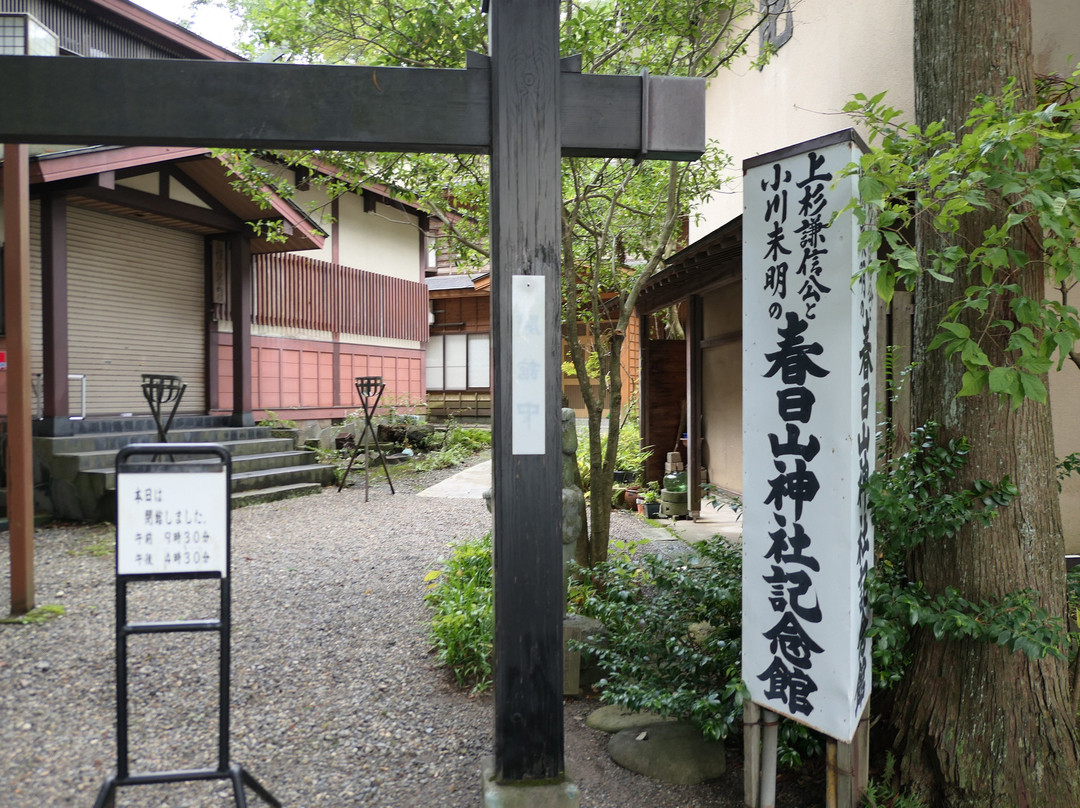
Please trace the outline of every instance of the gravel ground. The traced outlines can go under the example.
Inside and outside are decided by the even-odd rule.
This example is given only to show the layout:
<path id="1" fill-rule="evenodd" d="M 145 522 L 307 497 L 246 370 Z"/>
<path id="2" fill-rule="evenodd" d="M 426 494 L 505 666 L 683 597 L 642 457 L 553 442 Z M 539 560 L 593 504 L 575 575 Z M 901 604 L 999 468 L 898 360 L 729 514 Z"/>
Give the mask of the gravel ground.
<path id="1" fill-rule="evenodd" d="M 368 503 L 360 487 L 233 511 L 232 757 L 287 806 L 438 806 L 470 808 L 481 805 L 480 765 L 493 748 L 491 694 L 472 696 L 455 688 L 435 663 L 425 636 L 424 574 L 436 566 L 453 540 L 481 535 L 491 524 L 481 500 L 419 498 L 414 493 L 448 475 L 449 471 L 399 477 L 396 496 L 374 482 Z M 36 532 L 38 604 L 63 604 L 66 615 L 39 626 L 0 625 L 0 808 L 91 806 L 105 778 L 116 771 L 113 529 L 106 525 L 49 527 Z M 130 643 L 132 704 L 131 767 L 132 772 L 216 766 L 217 636 L 212 634 L 134 636 Z M 686 808 L 742 805 L 741 769 L 734 763 L 725 779 L 693 788 L 664 785 L 619 768 L 604 753 L 607 737 L 584 726 L 584 717 L 599 704 L 589 697 L 566 702 L 566 760 L 586 808 Z M 131 588 L 131 620 L 216 617 L 217 583 L 205 581 L 145 582 Z M 234 806 L 226 782 L 119 788 L 117 806 Z M 635 538 L 642 523 L 627 513 L 614 514 L 613 537 Z M 7 534 L 0 536 L 0 575 L 8 588 Z M 263 804 L 249 792 L 249 805 Z"/>

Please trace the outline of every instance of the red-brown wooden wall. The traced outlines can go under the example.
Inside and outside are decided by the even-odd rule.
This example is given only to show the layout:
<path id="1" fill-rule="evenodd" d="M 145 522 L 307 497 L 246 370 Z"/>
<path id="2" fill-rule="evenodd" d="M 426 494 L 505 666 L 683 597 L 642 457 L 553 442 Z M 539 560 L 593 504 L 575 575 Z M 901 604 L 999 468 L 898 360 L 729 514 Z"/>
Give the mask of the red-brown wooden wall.
<path id="1" fill-rule="evenodd" d="M 338 417 L 361 406 L 354 387 L 354 378 L 360 376 L 381 376 L 387 385 L 381 406 L 408 410 L 424 401 L 424 351 L 417 350 L 252 336 L 253 409 L 257 415 L 271 409 L 281 417 L 296 420 Z M 232 334 L 220 334 L 217 348 L 218 368 L 218 394 L 214 412 L 230 412 L 232 397 Z M 335 363 L 338 369 L 338 383 L 335 391 Z"/>

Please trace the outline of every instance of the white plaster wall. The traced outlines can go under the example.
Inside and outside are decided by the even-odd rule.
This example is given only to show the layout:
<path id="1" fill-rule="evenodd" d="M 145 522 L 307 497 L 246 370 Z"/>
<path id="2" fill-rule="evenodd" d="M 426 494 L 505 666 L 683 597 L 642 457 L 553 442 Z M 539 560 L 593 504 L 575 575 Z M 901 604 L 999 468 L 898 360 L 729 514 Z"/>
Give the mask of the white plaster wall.
<path id="1" fill-rule="evenodd" d="M 378 202 L 373 213 L 364 213 L 362 198 L 352 195 L 346 195 L 340 199 L 338 228 L 339 236 L 339 263 L 360 269 L 414 281 L 422 280 L 420 269 L 420 243 L 416 217 Z"/>
<path id="2" fill-rule="evenodd" d="M 723 71 L 712 81 L 706 96 L 706 134 L 733 158 L 731 182 L 699 209 L 704 218 L 692 227 L 691 240 L 697 239 L 742 213 L 741 170 L 742 160 L 851 126 L 852 122 L 841 110 L 856 92 L 872 95 L 889 88 L 888 100 L 894 107 L 909 110 L 913 107 L 912 35 L 913 31 L 911 0 L 863 0 L 853 3 L 830 0 L 793 0 L 793 35 L 761 72 L 749 64 L 758 51 L 755 33 L 750 54 L 738 60 L 731 69 Z"/>
<path id="3" fill-rule="evenodd" d="M 1080 4 L 1073 0 L 1032 0 L 1033 49 L 1037 72 L 1071 75 L 1080 59 Z M 1051 371 L 1050 384 L 1055 440 L 1055 454 L 1059 459 L 1080 449 L 1080 370 L 1068 361 L 1060 372 Z M 1064 482 L 1060 499 L 1066 552 L 1074 554 L 1080 553 L 1080 477 L 1074 476 Z M 1048 297 L 1056 300 L 1057 294 L 1048 289 Z"/>
<path id="4" fill-rule="evenodd" d="M 1068 77 L 1074 70 L 1080 59 L 1080 4 L 1075 0 L 1032 0 L 1033 51 L 1036 71 L 1045 74 L 1060 73 Z"/>
<path id="5" fill-rule="evenodd" d="M 332 244 L 333 230 L 336 224 L 330 221 L 331 217 L 331 204 L 326 194 L 318 185 L 306 191 L 296 191 L 293 200 L 327 235 L 322 247 L 316 250 L 304 250 L 301 254 L 306 257 L 327 262 L 332 262 Z"/>
<path id="6" fill-rule="evenodd" d="M 887 103 L 914 117 L 913 13 L 911 0 L 862 0 L 852 3 L 829 0 L 793 0 L 793 35 L 761 72 L 749 66 L 757 52 L 756 35 L 750 53 L 713 79 L 706 96 L 706 131 L 733 160 L 732 181 L 699 209 L 703 219 L 691 228 L 692 241 L 741 214 L 741 166 L 744 159 L 854 125 L 842 109 L 857 91 L 870 96 L 887 89 Z M 1032 0 L 1033 49 L 1036 72 L 1070 75 L 1080 60 L 1080 3 L 1075 0 Z"/>
<path id="7" fill-rule="evenodd" d="M 116 180 L 116 185 L 151 194 L 157 195 L 159 190 L 160 184 L 159 175 L 155 170 L 154 172 L 146 173 L 120 179 Z"/>

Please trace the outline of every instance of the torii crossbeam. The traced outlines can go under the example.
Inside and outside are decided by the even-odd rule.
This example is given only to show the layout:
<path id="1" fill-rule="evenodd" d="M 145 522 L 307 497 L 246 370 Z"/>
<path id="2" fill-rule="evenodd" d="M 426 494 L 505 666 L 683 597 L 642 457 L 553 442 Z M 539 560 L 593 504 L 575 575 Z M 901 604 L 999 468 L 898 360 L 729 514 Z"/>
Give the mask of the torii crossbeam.
<path id="1" fill-rule="evenodd" d="M 704 80 L 668 77 L 583 75 L 578 59 L 559 60 L 559 0 L 492 0 L 489 19 L 490 57 L 472 56 L 464 70 L 0 56 L 0 141 L 7 143 L 59 143 L 185 145 L 255 148 L 330 148 L 355 151 L 490 153 L 493 288 L 495 589 L 496 593 L 495 688 L 495 778 L 500 782 L 551 781 L 563 777 L 560 382 L 560 156 L 624 156 L 642 159 L 696 159 L 704 150 Z M 16 367 L 12 356 L 10 389 L 20 378 L 28 385 L 29 367 Z M 8 428 L 29 429 L 29 420 Z"/>

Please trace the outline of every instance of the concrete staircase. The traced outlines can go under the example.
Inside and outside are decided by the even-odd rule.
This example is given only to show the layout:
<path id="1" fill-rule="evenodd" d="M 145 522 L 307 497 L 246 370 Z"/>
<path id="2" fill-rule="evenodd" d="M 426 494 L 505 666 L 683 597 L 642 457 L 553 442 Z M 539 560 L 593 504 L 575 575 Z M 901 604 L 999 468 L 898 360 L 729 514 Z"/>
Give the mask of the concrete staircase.
<path id="1" fill-rule="evenodd" d="M 71 437 L 34 437 L 35 507 L 58 518 L 79 521 L 112 521 L 115 517 L 115 459 L 120 448 L 133 443 L 151 443 L 157 440 L 154 424 L 150 417 L 73 421 L 75 432 Z M 273 436 L 267 427 L 228 427 L 225 418 L 209 416 L 177 416 L 169 435 L 169 443 L 216 443 L 228 448 L 232 457 L 232 507 L 318 492 L 334 480 L 333 466 L 317 463 L 314 451 L 297 449 L 293 438 Z"/>

